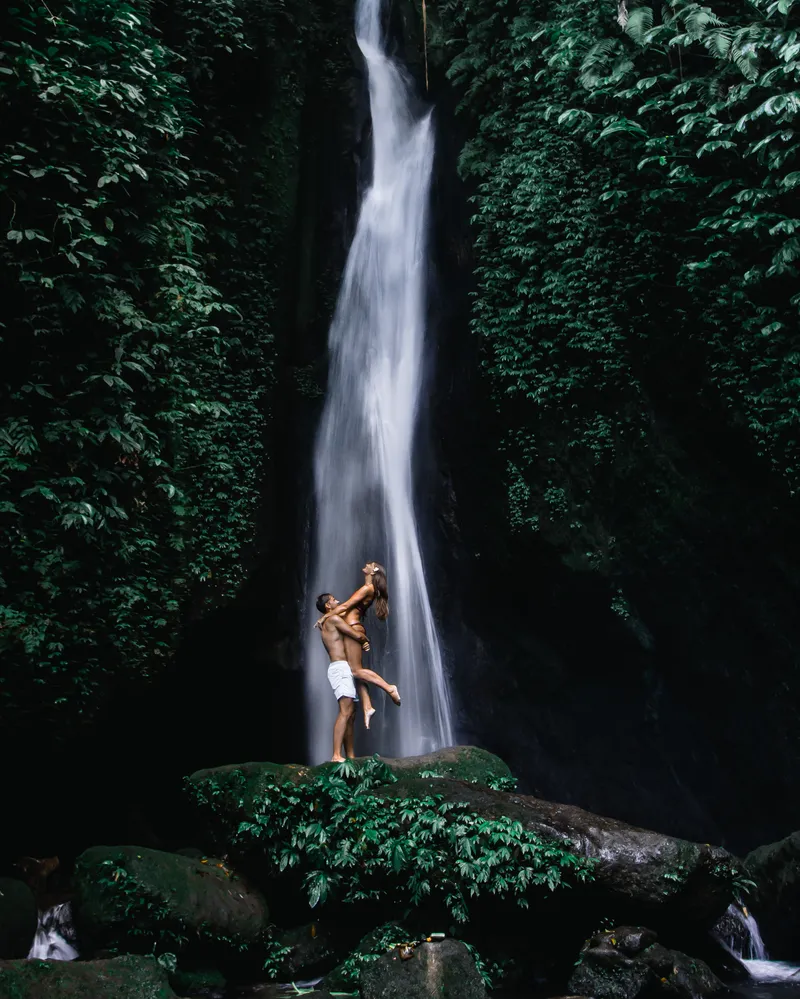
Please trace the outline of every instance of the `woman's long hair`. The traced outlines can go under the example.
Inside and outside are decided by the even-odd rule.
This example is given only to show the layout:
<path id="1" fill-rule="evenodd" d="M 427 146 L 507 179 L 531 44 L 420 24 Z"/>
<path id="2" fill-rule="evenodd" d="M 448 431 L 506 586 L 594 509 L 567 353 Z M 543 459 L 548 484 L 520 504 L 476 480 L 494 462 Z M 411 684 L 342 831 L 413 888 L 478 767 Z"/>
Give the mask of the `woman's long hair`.
<path id="1" fill-rule="evenodd" d="M 385 567 L 376 562 L 372 562 L 376 569 L 372 576 L 372 583 L 375 590 L 375 601 L 374 601 L 376 617 L 380 620 L 386 620 L 389 614 L 388 603 L 388 591 Z"/>

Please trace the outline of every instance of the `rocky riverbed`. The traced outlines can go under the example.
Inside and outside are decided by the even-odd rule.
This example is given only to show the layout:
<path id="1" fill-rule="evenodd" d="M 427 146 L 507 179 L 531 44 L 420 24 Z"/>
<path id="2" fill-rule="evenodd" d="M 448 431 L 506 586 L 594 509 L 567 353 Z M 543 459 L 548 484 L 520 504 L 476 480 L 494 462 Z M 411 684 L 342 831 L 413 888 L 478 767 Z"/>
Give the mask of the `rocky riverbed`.
<path id="1" fill-rule="evenodd" d="M 172 852 L 127 845 L 94 845 L 76 859 L 70 894 L 78 961 L 21 960 L 34 934 L 32 893 L 19 881 L 9 883 L 1 909 L 0 996 L 34 999 L 51 995 L 112 999 L 168 999 L 173 996 L 278 996 L 281 982 L 316 983 L 312 995 L 359 994 L 365 999 L 482 999 L 492 986 L 510 995 L 575 995 L 627 999 L 649 996 L 706 997 L 746 981 L 746 972 L 711 934 L 730 906 L 748 892 L 765 894 L 776 881 L 776 856 L 792 856 L 787 848 L 769 850 L 771 880 L 756 886 L 757 858 L 748 858 L 748 867 L 720 847 L 686 841 L 517 792 L 509 769 L 498 757 L 473 747 L 452 747 L 427 756 L 396 760 L 373 758 L 316 767 L 252 762 L 194 772 L 185 782 L 193 841 Z"/>

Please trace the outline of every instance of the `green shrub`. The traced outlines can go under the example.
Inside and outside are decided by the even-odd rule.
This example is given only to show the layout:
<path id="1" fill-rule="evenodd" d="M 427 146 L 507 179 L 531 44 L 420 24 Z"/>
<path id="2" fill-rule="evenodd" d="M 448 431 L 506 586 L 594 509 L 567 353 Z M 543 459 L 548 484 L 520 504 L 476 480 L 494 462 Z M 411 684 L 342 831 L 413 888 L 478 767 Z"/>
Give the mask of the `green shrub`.
<path id="1" fill-rule="evenodd" d="M 404 918 L 428 901 L 443 905 L 455 922 L 466 923 L 471 899 L 486 895 L 505 896 L 525 908 L 532 894 L 591 879 L 592 862 L 575 855 L 563 842 L 549 841 L 503 815 L 491 819 L 470 812 L 465 804 L 445 802 L 437 794 L 401 799 L 381 796 L 380 786 L 397 782 L 389 769 L 376 757 L 362 764 L 346 761 L 303 782 L 267 784 L 247 821 L 241 821 L 232 833 L 231 849 L 238 853 L 263 852 L 274 875 L 293 870 L 301 874 L 311 908 L 335 899 L 342 903 L 387 901 Z M 214 806 L 213 778 L 190 785 L 190 791 L 201 804 Z"/>

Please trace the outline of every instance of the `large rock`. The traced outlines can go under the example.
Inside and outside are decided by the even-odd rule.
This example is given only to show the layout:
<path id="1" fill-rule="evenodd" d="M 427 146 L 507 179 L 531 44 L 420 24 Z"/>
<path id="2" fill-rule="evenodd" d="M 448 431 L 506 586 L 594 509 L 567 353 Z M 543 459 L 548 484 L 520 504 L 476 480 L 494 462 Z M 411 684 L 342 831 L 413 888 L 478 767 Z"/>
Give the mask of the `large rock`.
<path id="1" fill-rule="evenodd" d="M 362 967 L 360 982 L 361 999 L 486 999 L 486 989 L 469 951 L 462 942 L 448 938 L 440 942 L 415 946 L 409 959 L 404 959 L 397 948 Z"/>
<path id="2" fill-rule="evenodd" d="M 152 958 L 129 955 L 109 960 L 78 962 L 48 961 L 0 961 L 0 995 L 5 999 L 118 999 L 175 999 L 175 994 L 168 983 L 166 971 Z"/>
<path id="3" fill-rule="evenodd" d="M 36 933 L 38 918 L 37 905 L 32 890 L 24 883 L 13 878 L 0 878 L 0 958 L 10 959 L 27 957 Z"/>
<path id="4" fill-rule="evenodd" d="M 750 906 L 757 920 L 764 941 L 771 958 L 794 961 L 800 958 L 800 832 L 794 832 L 783 840 L 762 846 L 748 854 L 744 862 L 747 874 L 757 885 L 751 892 Z"/>
<path id="5" fill-rule="evenodd" d="M 487 817 L 506 816 L 521 822 L 525 828 L 544 838 L 570 842 L 577 854 L 597 861 L 592 882 L 579 890 L 584 906 L 594 897 L 607 917 L 624 922 L 653 922 L 657 927 L 682 923 L 711 929 L 733 899 L 733 880 L 738 870 L 734 858 L 721 848 L 689 842 L 584 811 L 578 807 L 548 802 L 531 796 L 495 791 L 458 781 L 431 779 L 408 779 L 372 792 L 383 797 L 418 797 L 440 794 L 446 802 L 464 802 L 471 811 Z M 574 908 L 577 900 L 570 898 L 569 903 Z"/>
<path id="6" fill-rule="evenodd" d="M 76 861 L 75 878 L 76 889 L 75 916 L 82 950 L 116 947 L 135 952 L 148 952 L 157 943 L 161 949 L 179 954 L 190 948 L 238 951 L 261 943 L 268 926 L 269 912 L 263 896 L 221 862 L 211 859 L 203 861 L 135 846 L 98 846 L 85 851 Z"/>
<path id="7" fill-rule="evenodd" d="M 228 848 L 241 821 L 252 821 L 271 784 L 307 783 L 323 773 L 331 771 L 336 765 L 330 762 L 314 767 L 292 764 L 278 764 L 267 762 L 249 762 L 199 770 L 186 779 L 188 792 L 201 817 L 209 847 L 221 853 Z M 424 755 L 397 759 L 388 758 L 381 761 L 387 767 L 387 779 L 416 777 L 433 773 L 440 777 L 447 777 L 488 785 L 499 779 L 508 780 L 511 776 L 510 770 L 502 760 L 487 751 L 472 746 L 455 746 Z M 373 758 L 367 757 L 354 761 L 358 766 Z"/>
<path id="8" fill-rule="evenodd" d="M 642 927 L 620 927 L 594 935 L 581 950 L 580 959 L 569 981 L 569 989 L 575 993 L 599 999 L 639 999 L 646 996 L 677 996 L 683 999 L 699 999 L 725 990 L 724 986 L 703 961 L 688 956 L 678 951 L 670 950 L 657 943 L 655 932 Z"/>

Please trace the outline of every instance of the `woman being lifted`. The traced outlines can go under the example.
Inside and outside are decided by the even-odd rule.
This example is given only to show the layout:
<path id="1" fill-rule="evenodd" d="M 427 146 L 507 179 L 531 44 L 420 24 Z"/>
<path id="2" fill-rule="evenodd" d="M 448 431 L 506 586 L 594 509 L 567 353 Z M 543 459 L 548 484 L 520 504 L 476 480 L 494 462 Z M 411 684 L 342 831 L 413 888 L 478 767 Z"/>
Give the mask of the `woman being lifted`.
<path id="1" fill-rule="evenodd" d="M 369 650 L 363 619 L 370 606 L 374 603 L 376 617 L 383 622 L 388 616 L 388 591 L 385 570 L 379 563 L 372 561 L 363 566 L 364 583 L 353 595 L 338 605 L 330 594 L 322 594 L 317 602 L 317 608 L 324 614 L 314 626 L 319 627 L 333 614 L 342 616 L 347 624 L 363 637 L 360 642 L 344 634 L 346 656 L 362 702 L 365 726 L 369 730 L 371 719 L 375 712 L 370 697 L 367 683 L 373 683 L 388 694 L 398 707 L 402 702 L 396 685 L 388 683 L 373 671 L 362 666 L 362 652 Z"/>

